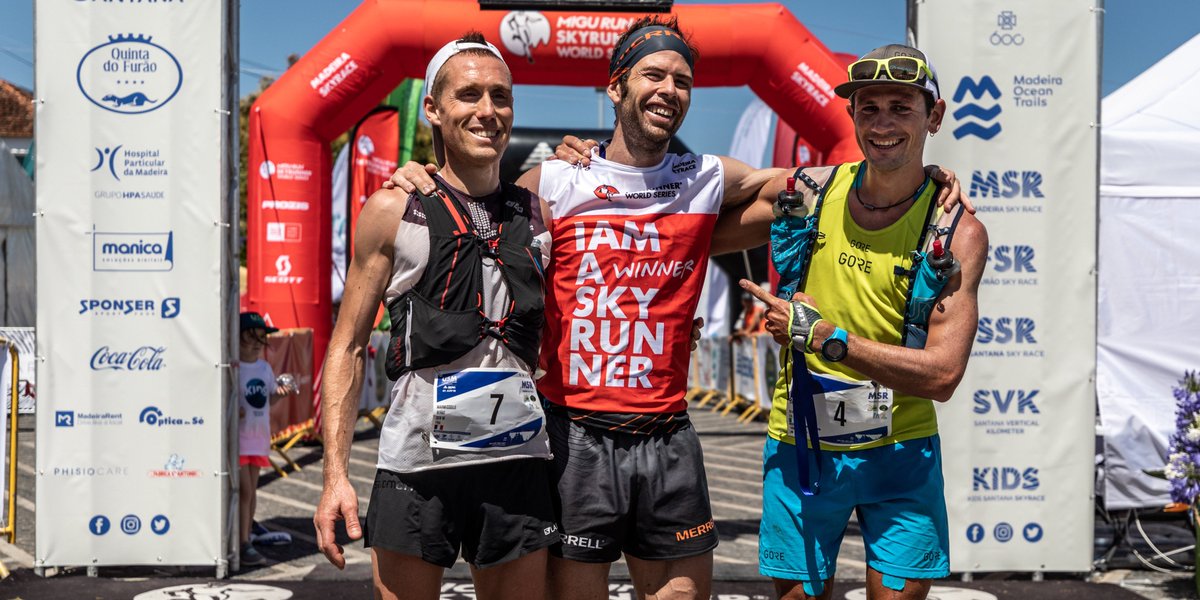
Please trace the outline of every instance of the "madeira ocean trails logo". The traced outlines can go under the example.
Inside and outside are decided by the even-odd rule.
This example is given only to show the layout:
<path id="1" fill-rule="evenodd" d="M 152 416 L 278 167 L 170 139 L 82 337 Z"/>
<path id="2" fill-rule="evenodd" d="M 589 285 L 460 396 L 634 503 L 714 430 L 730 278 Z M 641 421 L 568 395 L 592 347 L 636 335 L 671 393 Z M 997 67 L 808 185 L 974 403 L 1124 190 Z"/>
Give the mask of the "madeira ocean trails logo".
<path id="1" fill-rule="evenodd" d="M 108 41 L 92 48 L 81 58 L 76 73 L 78 87 L 85 97 L 95 105 L 108 111 L 125 114 L 138 114 L 150 112 L 165 105 L 179 93 L 183 80 L 183 69 L 173 54 L 146 35 L 118 34 L 108 36 Z"/>
<path id="2" fill-rule="evenodd" d="M 969 136 L 974 136 L 986 141 L 990 140 L 1000 133 L 1002 128 L 997 119 L 1002 110 L 999 101 L 1001 94 L 999 87 L 990 76 L 985 75 L 977 80 L 969 76 L 965 76 L 961 79 L 953 97 L 954 102 L 961 105 L 953 114 L 953 118 L 960 124 L 952 131 L 956 140 Z M 972 102 L 962 103 L 968 94 L 972 97 Z"/>

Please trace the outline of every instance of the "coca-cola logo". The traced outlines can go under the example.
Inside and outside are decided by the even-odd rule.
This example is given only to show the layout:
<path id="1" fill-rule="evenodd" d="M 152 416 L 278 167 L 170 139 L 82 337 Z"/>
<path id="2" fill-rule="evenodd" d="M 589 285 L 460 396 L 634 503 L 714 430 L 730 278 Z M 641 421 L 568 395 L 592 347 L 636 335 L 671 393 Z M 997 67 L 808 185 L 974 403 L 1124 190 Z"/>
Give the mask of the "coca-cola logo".
<path id="1" fill-rule="evenodd" d="M 161 370 L 164 366 L 164 359 L 165 347 L 145 346 L 126 352 L 112 350 L 107 346 L 103 346 L 95 351 L 90 362 L 91 369 L 96 370 L 154 371 Z"/>

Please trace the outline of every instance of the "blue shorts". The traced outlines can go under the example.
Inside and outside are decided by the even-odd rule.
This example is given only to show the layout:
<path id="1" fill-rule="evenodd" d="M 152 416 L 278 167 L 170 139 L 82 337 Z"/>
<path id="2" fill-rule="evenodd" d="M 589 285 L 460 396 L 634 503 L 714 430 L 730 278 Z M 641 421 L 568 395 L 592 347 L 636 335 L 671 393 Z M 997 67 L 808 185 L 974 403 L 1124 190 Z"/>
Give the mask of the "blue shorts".
<path id="1" fill-rule="evenodd" d="M 949 576 L 947 516 L 939 439 L 937 435 L 861 451 L 822 451 L 823 470 L 819 495 L 806 497 L 800 493 L 795 448 L 768 437 L 764 450 L 763 513 L 760 528 L 760 574 L 775 578 L 816 583 L 834 578 L 840 546 L 852 511 L 856 511 L 866 551 L 867 566 L 889 577 L 903 579 L 928 579 Z M 815 456 L 809 451 L 810 471 L 815 474 Z"/>

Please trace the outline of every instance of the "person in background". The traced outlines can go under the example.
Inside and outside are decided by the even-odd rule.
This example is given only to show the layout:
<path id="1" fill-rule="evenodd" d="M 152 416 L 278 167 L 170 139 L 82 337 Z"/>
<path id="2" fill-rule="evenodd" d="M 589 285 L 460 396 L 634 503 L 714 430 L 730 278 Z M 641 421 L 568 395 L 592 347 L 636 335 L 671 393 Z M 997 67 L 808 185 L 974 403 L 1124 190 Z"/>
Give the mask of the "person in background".
<path id="1" fill-rule="evenodd" d="M 270 450 L 270 405 L 297 391 L 293 384 L 278 385 L 274 372 L 262 355 L 267 345 L 267 335 L 279 330 L 268 325 L 258 312 L 245 312 L 240 314 L 239 355 L 239 386 L 240 394 L 238 427 L 239 439 L 239 526 L 240 560 L 242 566 L 256 566 L 265 562 L 265 557 L 257 551 L 250 539 L 256 505 L 257 487 L 261 468 L 271 466 L 268 457 Z"/>

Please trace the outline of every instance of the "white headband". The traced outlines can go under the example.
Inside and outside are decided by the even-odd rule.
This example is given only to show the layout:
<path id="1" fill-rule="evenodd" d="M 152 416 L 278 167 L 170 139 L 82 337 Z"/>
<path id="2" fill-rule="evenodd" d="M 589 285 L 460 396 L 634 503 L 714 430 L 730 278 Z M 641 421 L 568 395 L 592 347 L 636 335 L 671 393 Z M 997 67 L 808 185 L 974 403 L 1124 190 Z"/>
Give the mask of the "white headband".
<path id="1" fill-rule="evenodd" d="M 463 42 L 456 40 L 445 44 L 433 57 L 428 64 L 425 77 L 423 94 L 422 98 L 431 95 L 432 87 L 437 74 L 447 61 L 456 54 L 469 49 L 479 49 L 488 51 L 504 63 L 500 51 L 493 45 L 485 41 L 483 44 L 471 42 Z"/>

